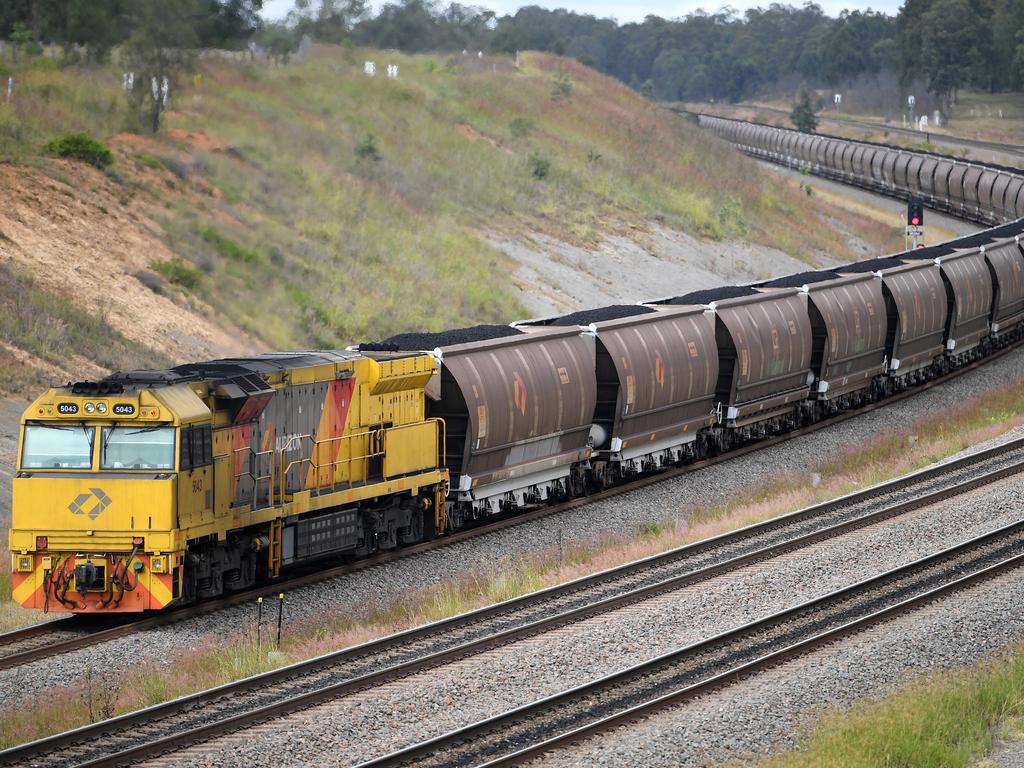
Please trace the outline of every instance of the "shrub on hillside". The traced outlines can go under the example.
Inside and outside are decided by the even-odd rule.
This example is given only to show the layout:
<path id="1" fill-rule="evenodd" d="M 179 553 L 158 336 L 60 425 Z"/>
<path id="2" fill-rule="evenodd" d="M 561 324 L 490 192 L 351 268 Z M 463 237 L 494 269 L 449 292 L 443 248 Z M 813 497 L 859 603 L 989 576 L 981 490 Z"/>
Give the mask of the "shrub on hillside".
<path id="1" fill-rule="evenodd" d="M 354 151 L 357 157 L 376 161 L 381 159 L 376 143 L 376 139 L 372 133 L 368 133 L 363 140 L 357 144 Z"/>
<path id="2" fill-rule="evenodd" d="M 530 155 L 529 161 L 532 175 L 537 179 L 544 179 L 549 175 L 551 165 L 549 160 L 536 153 Z"/>
<path id="3" fill-rule="evenodd" d="M 194 290 L 200 283 L 203 273 L 179 258 L 173 258 L 167 260 L 154 262 L 150 264 L 151 269 L 160 274 L 170 282 L 187 290 Z"/>
<path id="4" fill-rule="evenodd" d="M 569 75 L 563 71 L 559 71 L 554 75 L 552 89 L 552 100 L 556 101 L 571 101 L 573 89 L 573 84 Z"/>
<path id="5" fill-rule="evenodd" d="M 536 122 L 529 118 L 520 116 L 513 119 L 510 123 L 510 130 L 513 136 L 517 138 L 524 138 L 529 136 L 536 128 Z"/>
<path id="6" fill-rule="evenodd" d="M 106 168 L 114 162 L 113 154 L 105 145 L 85 133 L 68 133 L 51 140 L 45 147 L 47 153 L 88 163 L 100 169 Z"/>

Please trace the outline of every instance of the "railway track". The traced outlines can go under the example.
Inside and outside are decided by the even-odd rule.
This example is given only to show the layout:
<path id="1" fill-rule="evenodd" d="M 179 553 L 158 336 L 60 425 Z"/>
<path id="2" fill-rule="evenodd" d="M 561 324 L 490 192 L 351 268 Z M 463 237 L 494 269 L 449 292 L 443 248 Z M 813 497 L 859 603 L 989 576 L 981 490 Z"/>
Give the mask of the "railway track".
<path id="1" fill-rule="evenodd" d="M 0 635 L 0 671 L 10 669 L 144 631 L 251 602 L 259 598 L 297 589 L 429 551 L 496 531 L 517 526 L 664 481 L 812 433 L 908 398 L 956 378 L 1014 351 L 1024 345 L 1021 340 L 969 365 L 883 400 L 824 419 L 812 425 L 744 445 L 721 455 L 639 478 L 589 496 L 515 515 L 500 516 L 481 526 L 369 558 L 302 574 L 198 604 L 170 610 L 157 615 L 121 622 L 117 617 L 99 626 L 87 622 L 77 624 L 78 616 L 37 624 Z"/>
<path id="2" fill-rule="evenodd" d="M 923 606 L 928 603 L 1024 565 L 1024 519 L 869 579 L 559 694 L 529 704 L 360 765 L 359 768 L 396 768 L 400 766 L 517 766 L 590 736 L 679 704 Z"/>
<path id="3" fill-rule="evenodd" d="M 257 723 L 421 672 L 671 592 L 918 509 L 1024 472 L 1024 440 L 1019 440 L 831 501 L 565 584 L 274 671 L 0 753 L 0 764 L 77 765 L 125 765 Z"/>

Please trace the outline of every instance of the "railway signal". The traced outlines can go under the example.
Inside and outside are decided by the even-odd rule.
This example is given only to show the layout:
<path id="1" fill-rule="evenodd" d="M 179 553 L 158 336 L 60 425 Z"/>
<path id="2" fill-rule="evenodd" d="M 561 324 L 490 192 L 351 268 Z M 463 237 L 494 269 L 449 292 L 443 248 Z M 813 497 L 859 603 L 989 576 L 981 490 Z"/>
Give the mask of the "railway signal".
<path id="1" fill-rule="evenodd" d="M 905 231 L 905 236 L 908 240 L 912 240 L 913 248 L 919 248 L 924 247 L 923 238 L 924 210 L 923 199 L 919 197 L 913 196 L 908 199 L 907 208 L 907 225 Z"/>
<path id="2" fill-rule="evenodd" d="M 918 197 L 912 197 L 908 199 L 907 216 L 907 225 L 918 226 L 923 225 L 924 217 L 924 208 L 922 198 Z"/>

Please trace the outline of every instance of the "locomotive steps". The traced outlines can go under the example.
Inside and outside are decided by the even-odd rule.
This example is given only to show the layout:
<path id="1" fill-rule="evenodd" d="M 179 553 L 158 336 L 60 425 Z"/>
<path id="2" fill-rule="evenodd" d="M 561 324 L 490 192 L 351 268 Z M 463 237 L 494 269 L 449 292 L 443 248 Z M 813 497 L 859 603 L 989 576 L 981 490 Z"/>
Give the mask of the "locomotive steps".
<path id="1" fill-rule="evenodd" d="M 869 527 L 1012 476 L 1024 470 L 1024 440 L 1018 440 L 813 507 L 537 593 L 172 702 L 0 754 L 0 762 L 15 763 L 34 758 L 52 766 L 95 760 L 97 765 L 126 764 L 192 742 L 201 742 L 222 733 L 422 672 L 613 611 L 769 560 L 835 537 Z"/>

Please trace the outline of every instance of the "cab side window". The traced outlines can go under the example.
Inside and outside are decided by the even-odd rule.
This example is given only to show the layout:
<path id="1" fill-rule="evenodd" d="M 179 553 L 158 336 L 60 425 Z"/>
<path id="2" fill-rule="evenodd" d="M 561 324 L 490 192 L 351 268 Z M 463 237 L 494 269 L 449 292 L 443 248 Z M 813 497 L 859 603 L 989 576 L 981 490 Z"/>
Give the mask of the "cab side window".
<path id="1" fill-rule="evenodd" d="M 182 429 L 180 466 L 181 472 L 212 464 L 212 427 L 208 425 L 191 425 Z"/>

